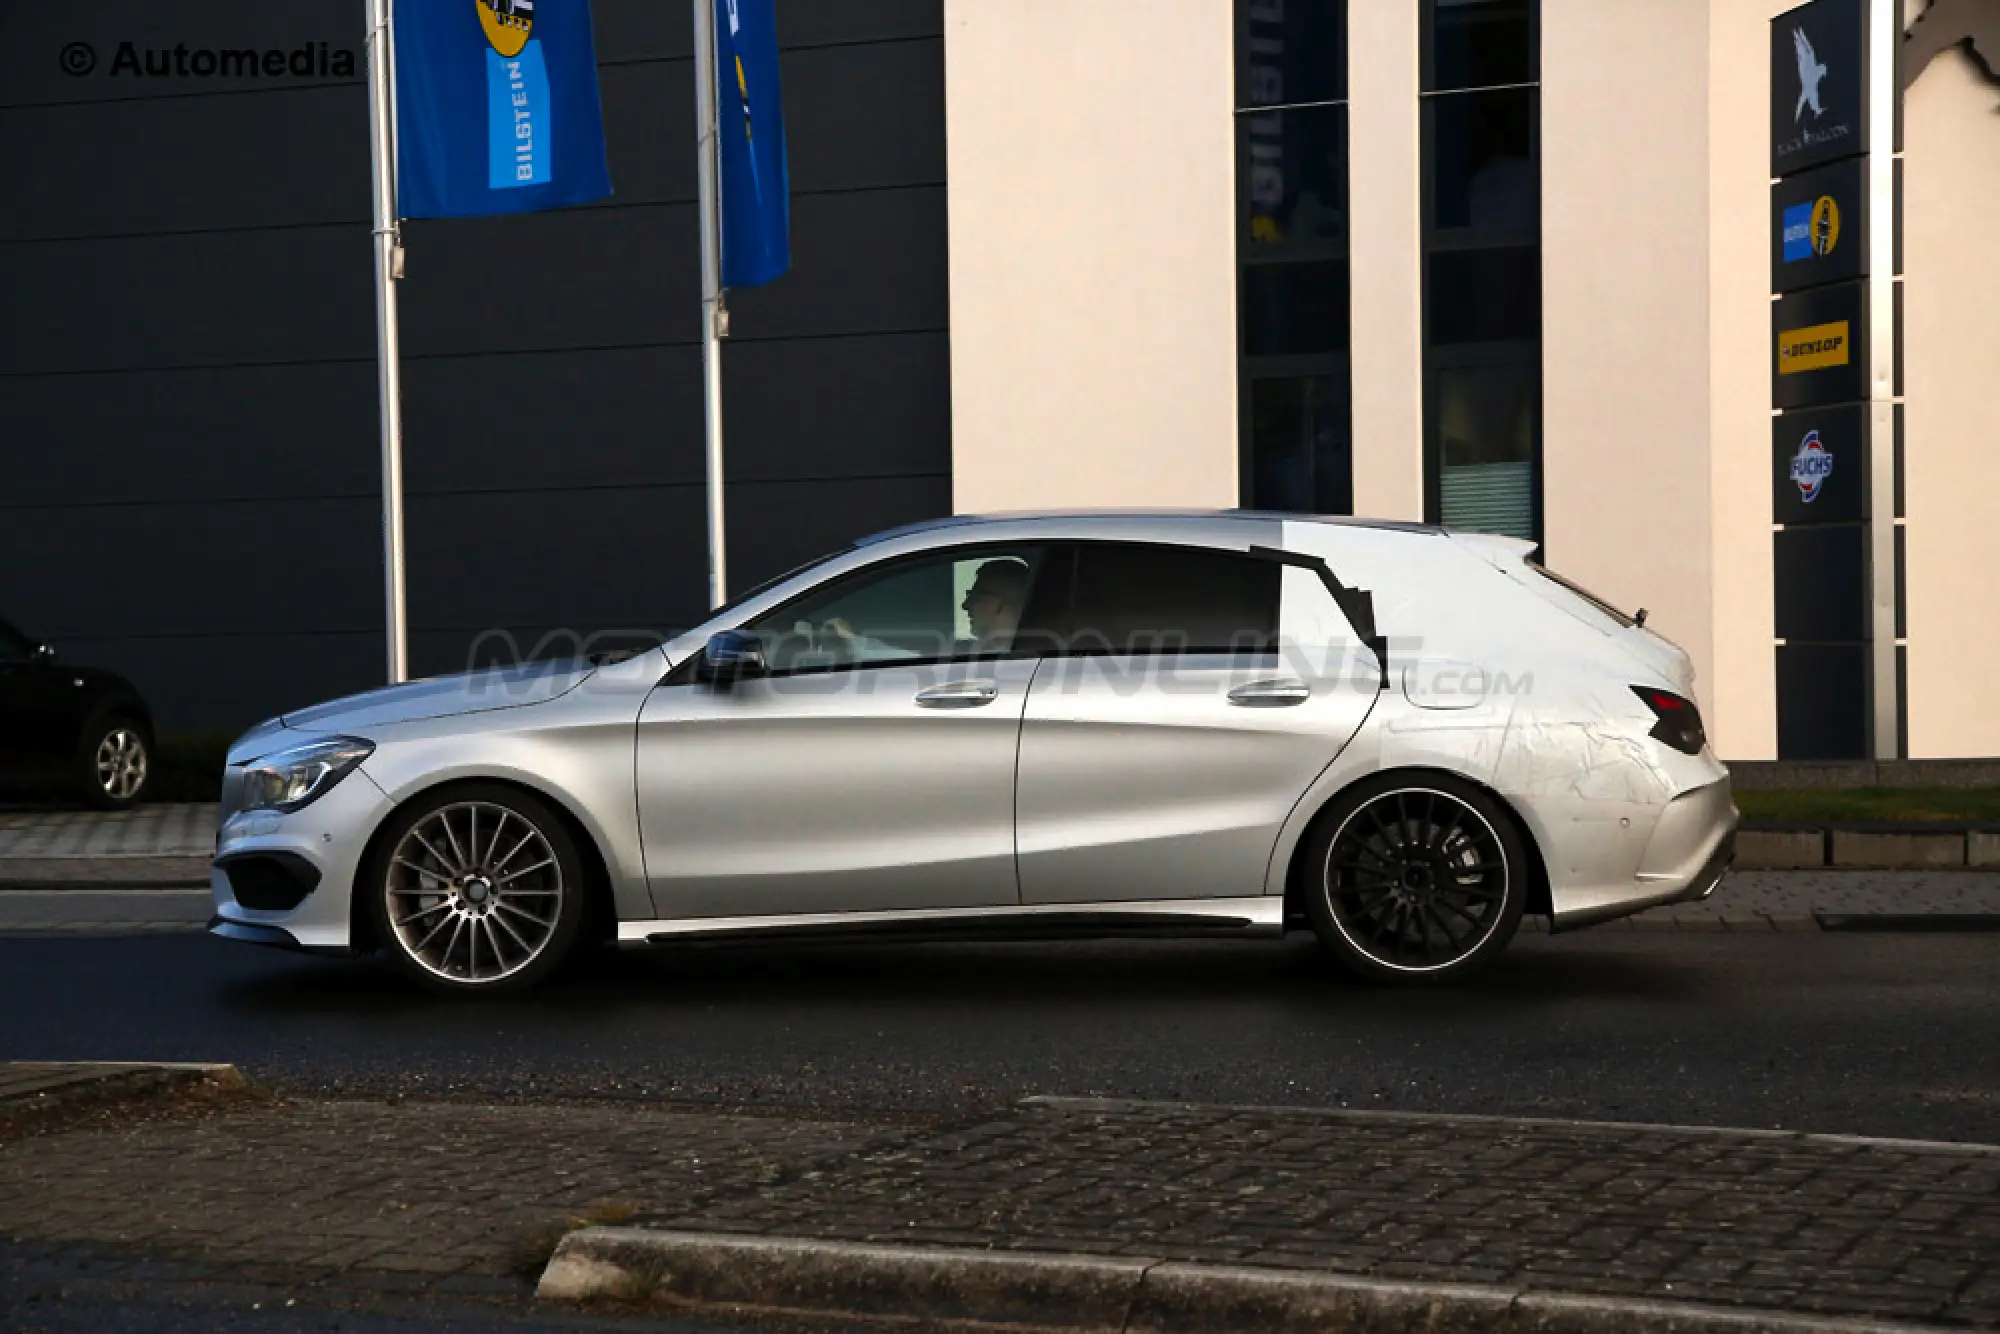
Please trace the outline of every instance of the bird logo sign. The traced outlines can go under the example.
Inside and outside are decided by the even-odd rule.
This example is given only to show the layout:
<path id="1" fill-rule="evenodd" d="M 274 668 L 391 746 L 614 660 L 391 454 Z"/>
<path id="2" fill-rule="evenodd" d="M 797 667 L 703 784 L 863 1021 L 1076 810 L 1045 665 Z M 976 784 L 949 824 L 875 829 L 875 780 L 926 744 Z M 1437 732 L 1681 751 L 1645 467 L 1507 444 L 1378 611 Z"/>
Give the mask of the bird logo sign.
<path id="1" fill-rule="evenodd" d="M 1803 28 L 1794 27 L 1793 38 L 1800 84 L 1800 90 L 1795 110 L 1795 125 L 1799 122 L 1809 107 L 1816 121 L 1824 115 L 1820 93 L 1820 86 L 1828 71 L 1826 66 L 1818 61 L 1813 47 Z"/>

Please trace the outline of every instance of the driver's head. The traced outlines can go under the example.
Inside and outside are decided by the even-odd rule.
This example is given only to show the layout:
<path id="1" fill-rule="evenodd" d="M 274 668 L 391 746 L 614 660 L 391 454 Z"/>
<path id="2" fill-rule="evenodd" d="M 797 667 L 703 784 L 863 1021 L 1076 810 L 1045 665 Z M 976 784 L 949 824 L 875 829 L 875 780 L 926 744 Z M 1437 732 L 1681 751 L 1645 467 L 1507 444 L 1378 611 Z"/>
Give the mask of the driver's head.
<path id="1" fill-rule="evenodd" d="M 1010 640 L 1016 629 L 1028 594 L 1029 574 L 1026 563 L 1012 557 L 989 560 L 980 566 L 962 604 L 967 614 L 974 639 L 997 641 Z"/>

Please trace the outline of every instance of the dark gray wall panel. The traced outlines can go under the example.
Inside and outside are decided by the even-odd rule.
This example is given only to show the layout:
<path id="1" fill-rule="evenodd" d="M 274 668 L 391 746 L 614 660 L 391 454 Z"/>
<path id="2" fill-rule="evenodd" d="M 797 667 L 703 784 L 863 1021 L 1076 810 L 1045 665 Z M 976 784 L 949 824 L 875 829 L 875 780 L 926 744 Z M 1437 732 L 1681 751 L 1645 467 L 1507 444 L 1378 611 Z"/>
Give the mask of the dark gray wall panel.
<path id="1" fill-rule="evenodd" d="M 705 575 L 705 535 L 700 487 L 683 486 L 411 497 L 408 503 L 411 623 L 424 629 L 470 632 L 520 622 L 579 628 L 648 626 L 698 613 Z"/>
<path id="2" fill-rule="evenodd" d="M 942 40 L 920 40 L 871 45 L 819 47 L 784 52 L 781 63 L 788 136 L 788 167 L 794 193 L 943 183 L 946 163 Z M 670 202 L 692 203 L 696 197 L 692 63 L 685 61 L 603 65 L 599 79 L 615 195 L 592 209 Z M 366 204 L 366 180 L 357 199 Z"/>
<path id="3" fill-rule="evenodd" d="M 372 265 L 368 229 L 331 227 L 0 245 L 0 292 L 5 293 L 5 316 L 0 321 L 0 375 L 368 358 L 374 355 Z"/>
<path id="4" fill-rule="evenodd" d="M 864 481 L 803 481 L 735 486 L 730 489 L 727 519 L 732 587 L 741 590 L 874 532 L 951 512 L 949 475 Z"/>
<path id="5" fill-rule="evenodd" d="M 951 462 L 950 350 L 948 334 L 937 332 L 828 339 L 731 342 L 724 355 L 729 477 L 740 480 L 782 480 L 812 477 L 948 475 Z M 698 356 L 689 362 L 698 374 Z"/>
<path id="6" fill-rule="evenodd" d="M 322 496 L 375 496 L 379 489 L 375 367 L 372 360 L 281 366 L 34 377 L 0 377 L 0 452 L 6 456 L 5 484 L 0 484 L 0 525 L 15 507 L 78 504 L 232 500 Z"/>
<path id="7" fill-rule="evenodd" d="M 143 0 L 101 0 L 89 6 L 17 5 L 0 9 L 0 140 L 17 147 L 17 189 L 0 207 L 0 442 L 0 609 L 60 640 L 67 653 L 133 674 L 169 729 L 240 727 L 278 710 L 377 684 L 382 672 L 379 472 L 364 91 L 359 81 L 69 78 L 58 66 L 64 42 L 92 41 L 107 66 L 118 44 L 288 48 L 312 40 L 361 44 L 361 10 L 217 0 L 189 9 Z M 409 277 L 402 287 L 412 666 L 421 673 L 461 668 L 483 631 L 511 626 L 523 653 L 560 647 L 551 632 L 669 634 L 700 618 L 706 605 L 691 73 L 686 5 L 596 0 L 602 89 L 616 196 L 560 214 L 409 224 Z M 950 420 L 941 0 L 780 1 L 791 138 L 795 271 L 768 289 L 732 293 L 736 335 L 725 351 L 732 584 L 738 589 L 874 530 L 949 510 Z"/>
<path id="8" fill-rule="evenodd" d="M 162 730 L 238 732 L 263 719 L 380 684 L 386 657 L 380 630 L 362 632 L 298 634 L 247 633 L 64 639 L 57 645 L 65 658 L 79 663 L 112 664 L 136 684 Z"/>
<path id="9" fill-rule="evenodd" d="M 410 359 L 404 368 L 405 486 L 412 494 L 697 483 L 703 480 L 700 357 L 697 347 L 652 347 L 525 354 L 501 358 L 449 357 Z"/>
<path id="10" fill-rule="evenodd" d="M 8 510 L 0 527 L 0 608 L 50 637 L 363 630 L 381 623 L 380 509 L 372 499 L 297 500 L 253 504 L 201 503 L 36 508 Z"/>
<path id="11" fill-rule="evenodd" d="M 844 43 L 874 43 L 906 38 L 943 36 L 941 0 L 777 0 L 780 50 Z M 690 7 L 670 0 L 595 0 L 592 9 L 599 62 L 690 58 L 693 43 Z"/>
<path id="12" fill-rule="evenodd" d="M 188 5 L 161 4 L 156 0 L 91 0 L 87 3 L 16 3 L 0 7 L 0 106 L 109 100 L 139 100 L 178 96 L 260 97 L 275 87 L 291 89 L 345 82 L 358 85 L 365 76 L 363 49 L 366 10 L 362 4 L 321 5 L 212 0 Z M 293 50 L 309 43 L 353 50 L 357 77 L 346 80 L 329 78 L 237 79 L 181 77 L 141 78 L 112 74 L 121 41 L 131 41 L 138 49 L 221 49 L 244 48 Z M 65 44 L 88 42 L 99 60 L 95 71 L 80 78 L 65 72 L 60 59 Z"/>
<path id="13" fill-rule="evenodd" d="M 699 351 L 685 346 L 549 352 L 496 358 L 442 357 L 411 359 L 405 365 L 405 480 L 410 494 L 701 484 L 704 475 Z M 733 481 L 944 474 L 950 467 L 949 339 L 943 332 L 820 339 L 731 342 L 724 353 L 728 475 Z M 374 454 L 364 450 L 342 475 L 360 475 L 371 492 L 376 483 Z M 353 438 L 372 435 L 372 414 Z"/>
<path id="14" fill-rule="evenodd" d="M 359 86 L 310 89 L 278 96 L 162 98 L 137 113 L 129 104 L 104 102 L 0 110 L 0 135 L 17 181 L 67 182 L 67 188 L 10 190 L 0 213 L 0 241 L 282 226 L 342 221 L 366 229 L 370 215 L 368 115 L 365 93 Z"/>
<path id="15" fill-rule="evenodd" d="M 947 327 L 949 307 L 946 192 L 942 186 L 799 197 L 792 204 L 793 269 L 779 284 L 730 293 L 735 339 L 825 336 L 833 333 L 941 330 Z"/>
<path id="16" fill-rule="evenodd" d="M 511 218 L 412 223 L 405 227 L 411 254 L 403 295 L 405 350 L 411 356 L 695 342 L 699 335 L 699 272 L 695 209 L 690 204 L 548 213 Z M 949 318 L 944 188 L 918 188 L 798 197 L 792 203 L 794 267 L 778 284 L 731 293 L 736 339 L 942 329 Z"/>

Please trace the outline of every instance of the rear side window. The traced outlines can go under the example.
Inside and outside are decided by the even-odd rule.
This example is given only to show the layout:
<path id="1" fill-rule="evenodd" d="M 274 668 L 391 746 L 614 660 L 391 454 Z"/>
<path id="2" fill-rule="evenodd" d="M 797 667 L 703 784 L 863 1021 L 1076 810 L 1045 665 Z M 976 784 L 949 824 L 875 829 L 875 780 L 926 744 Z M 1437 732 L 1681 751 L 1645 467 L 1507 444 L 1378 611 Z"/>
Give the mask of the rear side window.
<path id="1" fill-rule="evenodd" d="M 1111 544 L 1077 544 L 1067 614 L 1059 618 L 1063 646 L 1072 653 L 1267 652 L 1277 648 L 1282 565 L 1274 561 L 1204 548 Z"/>

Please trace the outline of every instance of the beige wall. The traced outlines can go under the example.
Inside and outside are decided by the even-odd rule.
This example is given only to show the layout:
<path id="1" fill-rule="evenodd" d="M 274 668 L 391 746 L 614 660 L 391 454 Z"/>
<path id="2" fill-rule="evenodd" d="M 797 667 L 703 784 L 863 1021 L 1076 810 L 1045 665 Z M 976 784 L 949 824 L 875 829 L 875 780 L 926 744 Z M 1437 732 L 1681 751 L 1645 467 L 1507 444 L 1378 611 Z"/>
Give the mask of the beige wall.
<path id="1" fill-rule="evenodd" d="M 1983 80 L 1969 56 L 1955 49 L 1941 55 L 1906 94 L 1904 188 L 1907 611 L 1909 642 L 1909 745 L 1913 757 L 2000 756 L 2000 712 L 1986 704 L 1980 676 L 2000 660 L 2000 486 L 1994 482 L 2000 458 L 2000 353 L 1995 350 L 1995 312 L 2000 310 L 2000 249 L 1993 229 L 2000 207 L 2000 89 Z"/>
<path id="2" fill-rule="evenodd" d="M 1349 0 L 1349 104 L 1352 420 L 1355 510 L 1365 516 L 1416 520 L 1423 519 L 1420 127 L 1419 10 L 1413 0 Z"/>
<path id="3" fill-rule="evenodd" d="M 1684 0 L 1542 0 L 1541 139 L 1543 213 L 1544 533 L 1549 564 L 1620 605 L 1649 608 L 1652 625 L 1693 656 L 1705 702 L 1712 701 L 1715 670 L 1710 519 L 1708 36 L 1705 8 Z M 1644 76 L 1635 78 L 1630 53 L 1643 53 Z"/>
<path id="4" fill-rule="evenodd" d="M 1230 0 L 945 0 L 955 508 L 960 512 L 1076 505 L 1234 506 L 1238 493 L 1233 136 L 1233 20 Z"/>
<path id="5" fill-rule="evenodd" d="M 1771 449 L 1769 147 L 1765 130 L 1769 102 L 1769 20 L 1795 0 L 1711 0 L 1708 35 L 1710 71 L 1707 106 L 1710 184 L 1708 357 L 1710 373 L 1708 484 L 1711 508 L 1712 662 L 1708 697 L 1718 752 L 1731 759 L 1771 759 L 1777 754 Z"/>

